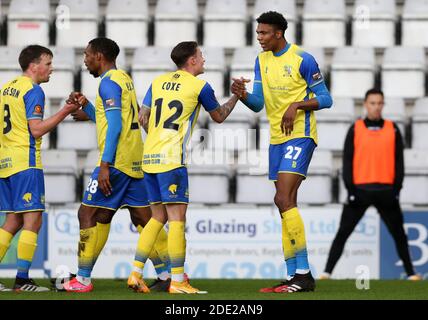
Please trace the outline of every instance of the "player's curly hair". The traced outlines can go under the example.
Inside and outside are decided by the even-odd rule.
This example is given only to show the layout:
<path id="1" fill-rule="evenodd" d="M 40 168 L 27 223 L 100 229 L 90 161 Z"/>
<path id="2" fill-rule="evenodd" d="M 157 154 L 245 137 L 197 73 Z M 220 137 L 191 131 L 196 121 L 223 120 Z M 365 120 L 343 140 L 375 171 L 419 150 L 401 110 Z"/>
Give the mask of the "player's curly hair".
<path id="1" fill-rule="evenodd" d="M 279 13 L 275 11 L 269 11 L 262 14 L 256 19 L 257 23 L 268 24 L 273 26 L 278 30 L 282 30 L 283 32 L 283 36 L 288 26 L 288 22 L 287 21 L 282 14 Z"/>
<path id="2" fill-rule="evenodd" d="M 88 42 L 91 46 L 92 51 L 102 53 L 106 60 L 110 62 L 114 62 L 119 54 L 120 50 L 120 49 L 116 42 L 108 38 L 100 37 L 99 38 L 95 38 Z"/>
<path id="3" fill-rule="evenodd" d="M 38 45 L 29 45 L 22 50 L 19 56 L 18 60 L 22 70 L 24 73 L 28 68 L 31 62 L 32 63 L 39 63 L 42 55 L 47 55 L 53 57 L 53 55 L 52 51 L 48 48 Z"/>
<path id="4" fill-rule="evenodd" d="M 198 43 L 194 41 L 186 41 L 178 43 L 171 52 L 171 58 L 178 68 L 180 68 L 184 66 L 188 59 L 190 57 L 196 54 Z"/>

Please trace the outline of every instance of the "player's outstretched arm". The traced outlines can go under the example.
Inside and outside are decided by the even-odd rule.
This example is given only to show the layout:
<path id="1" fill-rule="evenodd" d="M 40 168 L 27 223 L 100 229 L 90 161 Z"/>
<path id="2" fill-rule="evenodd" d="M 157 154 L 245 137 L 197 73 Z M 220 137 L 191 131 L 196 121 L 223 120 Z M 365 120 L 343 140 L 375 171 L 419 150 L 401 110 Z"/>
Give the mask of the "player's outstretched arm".
<path id="1" fill-rule="evenodd" d="M 75 121 L 86 121 L 90 120 L 96 123 L 95 108 L 91 102 L 87 99 L 85 95 L 80 92 L 71 92 L 67 101 L 68 102 L 74 103 L 78 103 L 82 108 L 81 110 L 77 110 L 76 112 L 72 113 L 72 116 Z"/>
<path id="2" fill-rule="evenodd" d="M 253 92 L 251 93 L 247 92 L 246 83 L 251 81 L 248 79 L 244 79 L 242 76 L 240 79 L 236 78 L 232 78 L 233 82 L 230 89 L 232 93 L 237 95 L 244 104 L 251 110 L 255 112 L 259 112 L 263 109 L 264 103 L 264 99 L 262 85 L 260 81 L 255 81 L 253 87 Z"/>
<path id="3" fill-rule="evenodd" d="M 45 120 L 36 119 L 28 120 L 29 127 L 32 135 L 36 138 L 39 138 L 45 134 L 49 132 L 54 128 L 61 122 L 70 114 L 76 111 L 80 108 L 80 104 L 70 103 L 66 102 L 64 106 L 55 114 L 49 118 Z"/>
<path id="4" fill-rule="evenodd" d="M 213 110 L 213 111 L 209 112 L 210 116 L 215 122 L 220 123 L 224 122 L 224 121 L 229 115 L 232 111 L 236 104 L 239 99 L 237 95 L 233 94 L 231 97 L 227 102 Z"/>

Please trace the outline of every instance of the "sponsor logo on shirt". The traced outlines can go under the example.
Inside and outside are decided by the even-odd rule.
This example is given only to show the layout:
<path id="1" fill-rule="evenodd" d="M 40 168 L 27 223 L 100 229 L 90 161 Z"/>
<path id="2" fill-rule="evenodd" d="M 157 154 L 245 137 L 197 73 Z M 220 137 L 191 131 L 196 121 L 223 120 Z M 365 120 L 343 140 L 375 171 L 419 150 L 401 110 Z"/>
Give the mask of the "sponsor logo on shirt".
<path id="1" fill-rule="evenodd" d="M 36 105 L 38 106 L 35 106 L 34 110 L 33 115 L 41 115 L 43 114 L 42 107 L 40 105 Z"/>

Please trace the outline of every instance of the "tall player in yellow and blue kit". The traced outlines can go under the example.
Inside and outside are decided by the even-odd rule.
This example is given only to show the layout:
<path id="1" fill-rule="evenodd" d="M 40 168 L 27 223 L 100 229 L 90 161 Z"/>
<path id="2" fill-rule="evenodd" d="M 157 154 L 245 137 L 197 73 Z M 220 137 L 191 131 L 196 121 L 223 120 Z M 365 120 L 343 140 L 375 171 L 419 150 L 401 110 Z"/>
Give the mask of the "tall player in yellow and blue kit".
<path id="1" fill-rule="evenodd" d="M 65 104 L 55 115 L 43 121 L 45 105 L 45 96 L 40 84 L 49 81 L 52 70 L 52 63 L 53 53 L 47 48 L 36 45 L 31 45 L 22 50 L 19 57 L 19 61 L 23 74 L 6 83 L 0 90 L 0 114 L 2 135 L 0 141 L 0 211 L 6 212 L 6 221 L 0 229 L 0 261 L 4 256 L 13 237 L 18 231 L 22 230 L 18 241 L 17 256 L 17 266 L 18 270 L 13 290 L 37 292 L 46 291 L 49 289 L 37 285 L 29 276 L 29 271 L 37 245 L 38 233 L 42 224 L 42 214 L 45 209 L 45 191 L 40 149 L 43 135 L 50 131 L 66 117 L 80 107 L 76 104 Z M 0 284 L 0 291 L 9 290 Z"/>
<path id="2" fill-rule="evenodd" d="M 152 211 L 152 217 L 143 230 L 140 236 L 139 243 L 134 262 L 134 268 L 127 283 L 133 283 L 137 287 L 146 287 L 142 276 L 144 265 L 152 248 L 157 235 L 168 219 L 169 222 L 168 241 L 168 251 L 171 263 L 171 275 L 172 279 L 169 289 L 169 293 L 181 293 L 186 294 L 205 293 L 190 285 L 184 274 L 184 267 L 186 247 L 185 230 L 185 216 L 189 200 L 188 185 L 188 178 L 186 166 L 186 146 L 189 140 L 201 106 L 208 112 L 213 120 L 220 123 L 226 119 L 238 101 L 238 97 L 234 95 L 224 104 L 220 106 L 210 85 L 196 76 L 204 72 L 204 59 L 196 41 L 180 42 L 171 52 L 171 57 L 179 70 L 162 75 L 154 79 L 144 99 L 140 114 L 140 120 L 148 133 L 145 143 L 143 166 L 146 184 Z"/>
<path id="3" fill-rule="evenodd" d="M 325 85 L 323 77 L 315 60 L 310 54 L 293 44 L 287 43 L 284 33 L 287 28 L 287 21 L 280 13 L 270 11 L 262 14 L 257 20 L 257 38 L 263 50 L 258 56 L 255 63 L 255 80 L 252 94 L 245 90 L 245 83 L 240 79 L 234 79 L 231 90 L 242 97 L 242 101 L 253 111 L 258 112 L 266 105 L 266 111 L 270 124 L 269 179 L 275 182 L 276 192 L 274 201 L 280 212 L 282 223 L 282 241 L 284 256 L 287 268 L 287 279 L 278 285 L 261 289 L 261 292 L 288 292 L 311 291 L 315 290 L 315 281 L 310 273 L 306 244 L 304 224 L 297 207 L 297 193 L 301 182 L 305 179 L 310 161 L 317 143 L 317 132 L 314 111 L 332 106 L 332 99 Z"/>
<path id="4" fill-rule="evenodd" d="M 143 145 L 140 126 L 138 122 L 138 106 L 133 81 L 125 71 L 116 69 L 115 61 L 120 51 L 119 47 L 113 40 L 105 38 L 97 38 L 90 41 L 86 49 L 84 62 L 91 74 L 100 78 L 95 107 L 81 94 L 74 95 L 74 99 L 85 105 L 83 111 L 96 123 L 98 144 L 100 156 L 97 166 L 93 172 L 83 198 L 78 214 L 80 229 L 80 238 L 78 256 L 78 275 L 62 285 L 64 290 L 74 292 L 89 292 L 93 290 L 93 285 L 91 281 L 91 273 L 98 256 L 107 240 L 111 220 L 116 211 L 121 207 L 127 207 L 133 217 L 140 217 L 140 221 L 150 218 L 151 214 L 144 184 L 142 166 Z M 165 254 L 167 256 L 166 239 L 165 235 Z"/>

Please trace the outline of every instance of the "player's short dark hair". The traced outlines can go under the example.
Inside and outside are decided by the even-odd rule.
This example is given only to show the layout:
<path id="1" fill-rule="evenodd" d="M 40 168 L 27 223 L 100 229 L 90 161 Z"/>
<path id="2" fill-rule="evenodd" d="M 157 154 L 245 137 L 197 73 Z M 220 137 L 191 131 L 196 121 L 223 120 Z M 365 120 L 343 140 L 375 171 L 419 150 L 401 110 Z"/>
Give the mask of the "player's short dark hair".
<path id="1" fill-rule="evenodd" d="M 102 37 L 98 37 L 100 38 L 95 38 L 90 41 L 89 42 L 92 51 L 103 54 L 106 60 L 110 62 L 114 62 L 119 54 L 120 53 L 120 49 L 116 42 L 108 38 Z"/>
<path id="2" fill-rule="evenodd" d="M 177 44 L 173 49 L 170 56 L 171 58 L 178 68 L 180 68 L 184 66 L 188 59 L 190 57 L 196 54 L 198 45 L 198 43 L 194 41 L 185 41 Z"/>
<path id="3" fill-rule="evenodd" d="M 21 51 L 21 52 L 18 60 L 21 67 L 22 71 L 26 71 L 31 63 L 39 63 L 42 55 L 48 55 L 52 57 L 53 57 L 53 55 L 52 51 L 48 48 L 38 45 L 30 45 L 26 47 Z"/>
<path id="4" fill-rule="evenodd" d="M 275 11 L 270 11 L 263 13 L 256 19 L 257 23 L 266 24 L 272 25 L 275 29 L 284 31 L 283 32 L 283 36 L 288 26 L 288 22 L 282 14 Z"/>
<path id="5" fill-rule="evenodd" d="M 383 91 L 378 88 L 371 88 L 373 89 L 369 89 L 365 94 L 364 102 L 365 101 L 366 101 L 369 95 L 374 94 L 380 94 L 384 99 L 384 95 Z"/>

